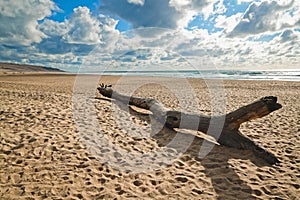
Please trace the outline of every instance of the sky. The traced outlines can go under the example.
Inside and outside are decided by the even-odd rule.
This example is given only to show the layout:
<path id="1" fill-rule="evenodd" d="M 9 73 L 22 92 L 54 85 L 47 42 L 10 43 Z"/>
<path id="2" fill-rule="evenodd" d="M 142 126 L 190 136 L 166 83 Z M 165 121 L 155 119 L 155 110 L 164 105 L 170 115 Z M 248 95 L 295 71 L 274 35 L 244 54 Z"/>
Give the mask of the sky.
<path id="1" fill-rule="evenodd" d="M 296 0 L 187 0 L 79 0 L 75 1 L 59 0 L 0 0 L 0 62 L 8 62 L 41 65 L 74 72 L 79 70 L 86 71 L 121 70 L 154 70 L 221 69 L 259 70 L 280 69 L 299 69 L 300 63 L 300 1 Z"/>

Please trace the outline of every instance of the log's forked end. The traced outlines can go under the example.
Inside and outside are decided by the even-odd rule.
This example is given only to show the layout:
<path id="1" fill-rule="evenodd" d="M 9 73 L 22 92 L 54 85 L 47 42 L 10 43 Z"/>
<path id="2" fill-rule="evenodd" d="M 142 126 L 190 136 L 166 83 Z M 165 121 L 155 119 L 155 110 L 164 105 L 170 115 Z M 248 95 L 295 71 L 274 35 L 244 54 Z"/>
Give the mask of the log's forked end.
<path id="1" fill-rule="evenodd" d="M 99 87 L 97 87 L 97 89 L 99 92 L 101 94 L 106 97 L 111 98 L 113 92 L 112 88 L 111 90 L 112 85 L 106 85 L 102 83 L 101 83 Z"/>
<path id="2" fill-rule="evenodd" d="M 265 96 L 267 97 L 264 97 L 260 100 L 262 100 L 265 105 L 266 103 L 267 109 L 268 107 L 269 112 L 272 112 L 281 108 L 282 108 L 282 105 L 278 103 L 277 102 L 277 97 L 271 96 Z"/>

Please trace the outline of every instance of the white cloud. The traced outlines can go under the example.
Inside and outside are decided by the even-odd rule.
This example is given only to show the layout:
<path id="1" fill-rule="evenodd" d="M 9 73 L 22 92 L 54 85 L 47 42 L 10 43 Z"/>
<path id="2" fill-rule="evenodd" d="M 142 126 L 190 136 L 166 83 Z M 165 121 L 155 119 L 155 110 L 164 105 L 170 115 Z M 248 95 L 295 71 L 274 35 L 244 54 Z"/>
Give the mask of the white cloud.
<path id="1" fill-rule="evenodd" d="M 103 15 L 95 16 L 91 14 L 88 8 L 84 7 L 79 7 L 74 9 L 73 14 L 62 22 L 45 19 L 41 24 L 37 24 L 33 32 L 25 40 L 18 32 L 10 30 L 9 34 L 11 38 L 6 38 L 9 43 L 4 43 L 3 36 L 0 40 L 0 60 L 7 61 L 22 62 L 20 63 L 26 62 L 34 64 L 45 64 L 49 66 L 63 67 L 64 69 L 68 66 L 78 65 L 95 47 L 97 45 L 101 45 L 102 51 L 109 52 L 109 48 L 113 47 L 115 41 L 119 36 L 119 31 L 115 29 L 118 21 Z M 33 30 L 27 27 L 21 27 L 20 31 L 28 32 Z M 32 39 L 37 31 L 41 36 L 35 40 Z M 1 45 L 1 43 L 7 45 L 15 45 L 15 47 L 7 49 L 5 46 Z M 31 46 L 22 46 L 26 44 Z M 9 14 L 14 16 L 14 13 Z M 16 22 L 13 20 L 12 24 Z M 37 4 L 36 7 L 40 7 Z M 42 19 L 43 17 L 38 18 Z"/>
<path id="2" fill-rule="evenodd" d="M 292 31 L 294 30 L 286 29 L 288 30 L 284 30 L 279 36 L 274 39 L 274 41 L 278 41 L 282 43 L 289 42 L 297 42 L 299 44 L 298 42 L 300 38 L 300 33 L 298 32 Z"/>
<path id="3" fill-rule="evenodd" d="M 217 3 L 217 12 L 220 12 L 225 11 L 225 6 L 224 8 L 223 0 L 200 0 L 202 1 L 196 0 L 170 0 L 169 4 L 184 15 L 188 15 L 190 16 L 186 21 L 186 25 L 191 19 L 192 21 L 192 17 L 201 13 L 203 14 L 205 19 L 207 19 L 210 15 L 214 13 L 214 4 Z M 190 14 L 192 13 L 193 15 Z"/>
<path id="4" fill-rule="evenodd" d="M 222 14 L 226 12 L 227 10 L 227 9 L 224 3 L 224 0 L 219 0 L 219 1 L 216 5 L 216 10 L 215 8 L 214 14 Z"/>
<path id="5" fill-rule="evenodd" d="M 128 2 L 129 3 L 130 3 L 143 6 L 145 2 L 145 0 L 127 0 Z"/>
<path id="6" fill-rule="evenodd" d="M 43 32 L 38 29 L 38 21 L 43 19 L 48 16 L 50 16 L 53 10 L 59 10 L 51 0 L 38 1 L 30 0 L 15 0 L 13 1 L 0 1 L 0 9 L 1 7 L 0 16 L 0 44 L 13 45 L 29 45 L 35 42 L 37 43 L 47 36 Z"/>
<path id="7" fill-rule="evenodd" d="M 170 6 L 175 8 L 176 10 L 181 11 L 183 9 L 188 9 L 186 8 L 191 7 L 192 1 L 190 0 L 170 0 L 169 3 Z"/>
<path id="8" fill-rule="evenodd" d="M 96 66 L 90 69 L 99 69 L 99 66 L 110 67 L 107 69 L 152 70 L 169 70 L 192 69 L 214 69 L 214 66 L 220 69 L 224 68 L 251 69 L 270 69 L 281 66 L 295 68 L 300 61 L 299 43 L 300 33 L 291 29 L 286 29 L 279 35 L 270 41 L 251 41 L 244 38 L 232 38 L 222 37 L 222 33 L 208 34 L 207 30 L 196 29 L 192 31 L 182 30 L 175 30 L 162 33 L 158 35 L 150 34 L 147 38 L 140 34 L 140 30 L 138 34 L 119 35 L 115 40 L 115 44 L 111 46 L 109 51 L 105 48 L 98 45 L 98 50 L 93 51 L 88 55 L 81 55 L 74 51 L 63 52 L 54 54 L 37 50 L 35 46 L 25 49 L 8 51 L 0 48 L 0 59 L 5 56 L 8 58 L 14 57 L 20 61 L 25 58 L 32 63 L 47 63 L 51 66 L 59 67 L 66 69 L 74 64 L 77 65 L 84 59 L 84 66 Z M 151 32 L 151 29 L 147 29 L 143 32 Z M 69 48 L 68 44 L 64 44 L 64 48 Z M 85 49 L 79 50 L 81 52 L 85 52 Z M 159 32 L 154 30 L 152 32 Z M 85 46 L 80 45 L 81 48 Z"/>
<path id="9" fill-rule="evenodd" d="M 116 15 L 123 19 L 127 21 L 131 24 L 133 28 L 148 27 L 177 28 L 177 20 L 181 18 L 182 14 L 174 8 L 169 6 L 169 0 L 145 0 L 144 5 L 138 5 L 130 3 L 126 0 L 101 0 L 101 9 L 104 10 L 112 15 Z"/>
<path id="10" fill-rule="evenodd" d="M 268 0 L 270 1 L 255 2 L 250 5 L 242 17 L 240 21 L 227 36 L 234 37 L 246 37 L 253 34 L 257 34 L 267 32 L 273 32 L 282 30 L 286 28 L 293 27 L 300 27 L 300 21 L 299 2 L 297 1 L 282 2 L 272 1 Z"/>
<path id="11" fill-rule="evenodd" d="M 107 16 L 101 15 L 96 16 L 91 13 L 88 8 L 82 7 L 76 8 L 71 16 L 62 22 L 58 22 L 44 18 L 52 13 L 50 8 L 44 5 L 40 8 L 48 8 L 48 12 L 42 13 L 24 14 L 25 21 L 19 19 L 22 15 L 10 8 L 5 8 L 0 15 L 2 20 L 4 15 L 7 19 L 11 15 L 17 22 L 11 21 L 21 27 L 19 32 L 16 27 L 3 30 L 4 24 L 0 24 L 0 60 L 43 64 L 64 69 L 78 65 L 83 61 L 87 64 L 98 66 L 111 66 L 115 69 L 119 67 L 132 67 L 136 69 L 162 69 L 170 66 L 174 69 L 185 69 L 193 67 L 210 68 L 215 65 L 220 68 L 232 68 L 257 69 L 277 66 L 292 67 L 299 66 L 300 60 L 299 46 L 300 42 L 300 33 L 294 29 L 299 26 L 299 3 L 294 1 L 292 6 L 287 2 L 264 1 L 260 3 L 251 4 L 245 13 L 237 13 L 229 17 L 224 14 L 225 10 L 223 0 L 215 1 L 171 0 L 143 1 L 113 0 L 109 0 L 103 4 L 115 14 L 126 19 L 136 27 L 146 27 L 155 26 L 161 28 L 148 28 L 130 31 L 129 33 L 120 33 L 116 28 L 118 21 Z M 215 28 L 223 28 L 224 32 L 210 33 L 205 29 L 194 29 L 190 30 L 182 29 L 192 17 L 200 12 L 204 13 L 207 17 L 213 14 L 216 22 Z M 38 21 L 44 19 L 41 24 L 28 27 L 20 22 Z M 4 44 L 27 45 L 31 46 L 17 46 L 13 48 L 7 48 Z M 130 10 L 129 8 L 140 8 L 140 12 Z M 265 41 L 261 38 L 268 37 L 272 39 Z M 23 13 L 30 9 L 24 7 Z M 232 37 L 226 37 L 226 33 L 231 34 Z M 252 40 L 243 36 L 251 36 Z M 27 31 L 31 34 L 23 35 Z"/>
<path id="12" fill-rule="evenodd" d="M 47 19 L 45 19 L 43 23 L 39 24 L 38 28 L 39 28 L 40 32 L 41 31 L 49 37 L 54 36 L 61 36 L 67 34 L 68 30 L 67 25 L 65 22 L 59 22 Z"/>
<path id="13" fill-rule="evenodd" d="M 222 33 L 208 34 L 206 30 L 202 30 L 196 29 L 191 32 L 187 31 L 188 36 L 184 33 L 169 33 L 169 38 L 168 42 L 164 43 L 165 37 L 159 39 L 161 43 L 161 47 L 173 52 L 181 55 L 196 67 L 202 69 L 213 69 L 215 66 L 221 69 L 223 68 L 232 69 L 261 69 L 288 68 L 294 68 L 299 66 L 300 58 L 299 43 L 300 45 L 300 32 L 287 29 L 281 32 L 281 34 L 270 41 L 261 41 L 249 40 L 246 38 L 232 38 L 222 37 Z M 170 37 L 174 38 L 170 41 Z"/>
<path id="14" fill-rule="evenodd" d="M 170 0 L 170 6 L 175 8 L 177 10 L 182 14 L 181 18 L 177 20 L 177 27 L 180 28 L 186 28 L 188 25 L 196 16 L 203 15 L 204 20 L 206 20 L 210 17 L 212 16 L 214 17 L 221 14 L 225 13 L 227 10 L 227 8 L 224 2 L 224 0 L 206 0 L 202 1 L 194 0 L 182 0 L 184 1 L 178 0 Z"/>
<path id="15" fill-rule="evenodd" d="M 65 20 L 64 22 L 58 22 L 51 20 L 46 20 L 41 24 L 39 25 L 39 29 L 48 36 L 48 37 L 41 42 L 38 46 L 41 49 L 50 53 L 62 53 L 72 51 L 78 52 L 82 51 L 82 54 L 86 54 L 91 50 L 93 45 L 101 44 L 103 47 L 107 47 L 113 43 L 116 37 L 118 39 L 119 31 L 115 29 L 118 21 L 110 18 L 103 15 L 95 16 L 92 15 L 87 7 L 79 7 L 74 9 L 74 11 L 70 18 Z"/>
<path id="16" fill-rule="evenodd" d="M 299 52 L 300 46 L 300 33 L 296 31 L 294 31 L 290 29 L 286 29 L 278 36 L 273 39 L 268 45 L 265 49 L 265 52 L 267 52 L 270 59 L 268 60 L 271 62 L 276 62 L 274 63 L 286 67 L 284 68 L 293 66 L 297 69 L 299 69 L 300 57 L 300 50 Z"/>
<path id="17" fill-rule="evenodd" d="M 220 15 L 216 18 L 216 22 L 215 27 L 219 28 L 223 28 L 225 33 L 231 32 L 237 25 L 240 21 L 243 14 L 244 13 L 238 13 L 236 14 L 229 16 L 231 17 L 227 17 L 224 15 Z"/>
<path id="18" fill-rule="evenodd" d="M 77 7 L 79 8 L 75 8 L 70 20 L 66 21 L 66 22 L 68 29 L 68 33 L 62 37 L 68 42 L 66 43 L 83 44 L 98 44 L 102 42 L 102 34 L 101 25 L 100 21 L 96 19 L 97 18 L 91 16 L 89 9 L 86 7 Z"/>
<path id="19" fill-rule="evenodd" d="M 237 0 L 237 2 L 238 4 L 250 2 L 253 2 L 253 0 Z"/>
<path id="20" fill-rule="evenodd" d="M 140 1 L 136 0 L 130 0 L 130 4 L 128 0 L 102 0 L 101 2 L 102 4 L 101 9 L 106 11 L 113 15 L 116 15 L 125 20 L 129 22 L 134 28 L 149 27 L 154 27 L 174 29 L 181 28 L 187 26 L 188 22 L 192 20 L 194 16 L 202 12 L 206 15 L 210 14 L 213 10 L 213 4 L 216 0 L 149 0 Z M 138 4 L 136 3 L 141 2 Z"/>

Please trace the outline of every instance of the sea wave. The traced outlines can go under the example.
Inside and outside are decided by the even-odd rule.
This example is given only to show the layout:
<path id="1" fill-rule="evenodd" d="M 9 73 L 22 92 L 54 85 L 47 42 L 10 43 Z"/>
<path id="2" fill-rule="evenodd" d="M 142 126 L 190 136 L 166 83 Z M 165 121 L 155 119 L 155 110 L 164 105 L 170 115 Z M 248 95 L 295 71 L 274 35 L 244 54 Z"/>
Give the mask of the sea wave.
<path id="1" fill-rule="evenodd" d="M 241 80 L 275 80 L 296 81 L 300 81 L 300 71 L 260 71 L 225 70 L 191 70 L 169 71 L 138 71 L 120 70 L 118 71 L 114 71 L 92 72 L 87 72 L 85 73 L 94 74 L 112 75 L 133 76 L 153 76 L 168 77 L 191 78 L 216 79 L 220 79 Z"/>

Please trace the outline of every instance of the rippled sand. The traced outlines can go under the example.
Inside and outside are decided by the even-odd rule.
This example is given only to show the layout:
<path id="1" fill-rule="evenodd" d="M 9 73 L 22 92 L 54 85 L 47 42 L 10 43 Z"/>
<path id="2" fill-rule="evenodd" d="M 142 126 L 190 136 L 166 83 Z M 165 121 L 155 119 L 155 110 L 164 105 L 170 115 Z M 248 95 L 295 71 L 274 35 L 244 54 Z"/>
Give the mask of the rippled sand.
<path id="1" fill-rule="evenodd" d="M 150 129 L 155 122 L 145 115 L 136 112 L 100 96 L 95 100 L 92 94 L 81 107 L 72 106 L 72 100 L 76 76 L 70 75 L 4 75 L 0 76 L 0 199 L 39 199 L 43 198 L 56 199 L 255 199 L 297 199 L 299 194 L 300 177 L 300 111 L 300 82 L 254 81 L 224 81 L 224 88 L 221 82 L 207 82 L 197 79 L 182 79 L 139 77 L 102 77 L 101 83 L 113 84 L 114 88 L 124 93 L 132 91 L 136 96 L 156 98 L 167 107 L 191 112 L 209 114 L 214 111 L 211 102 L 214 98 L 221 103 L 226 102 L 226 111 L 229 112 L 264 96 L 276 95 L 283 108 L 263 118 L 245 123 L 241 128 L 242 132 L 277 156 L 282 163 L 275 166 L 269 166 L 262 160 L 256 157 L 249 151 L 243 151 L 220 146 L 216 146 L 205 158 L 199 160 L 198 155 L 203 141 L 201 133 L 181 130 L 177 133 L 168 129 Z M 170 142 L 175 141 L 178 146 L 187 138 L 192 138 L 191 144 L 179 154 L 171 148 Z M 80 113 L 89 113 L 91 102 L 98 126 L 90 125 L 92 121 L 80 119 Z M 77 79 L 77 85 L 83 85 L 89 81 L 90 77 Z M 223 90 L 226 98 L 220 98 Z M 200 137 L 193 138 L 194 134 Z"/>

